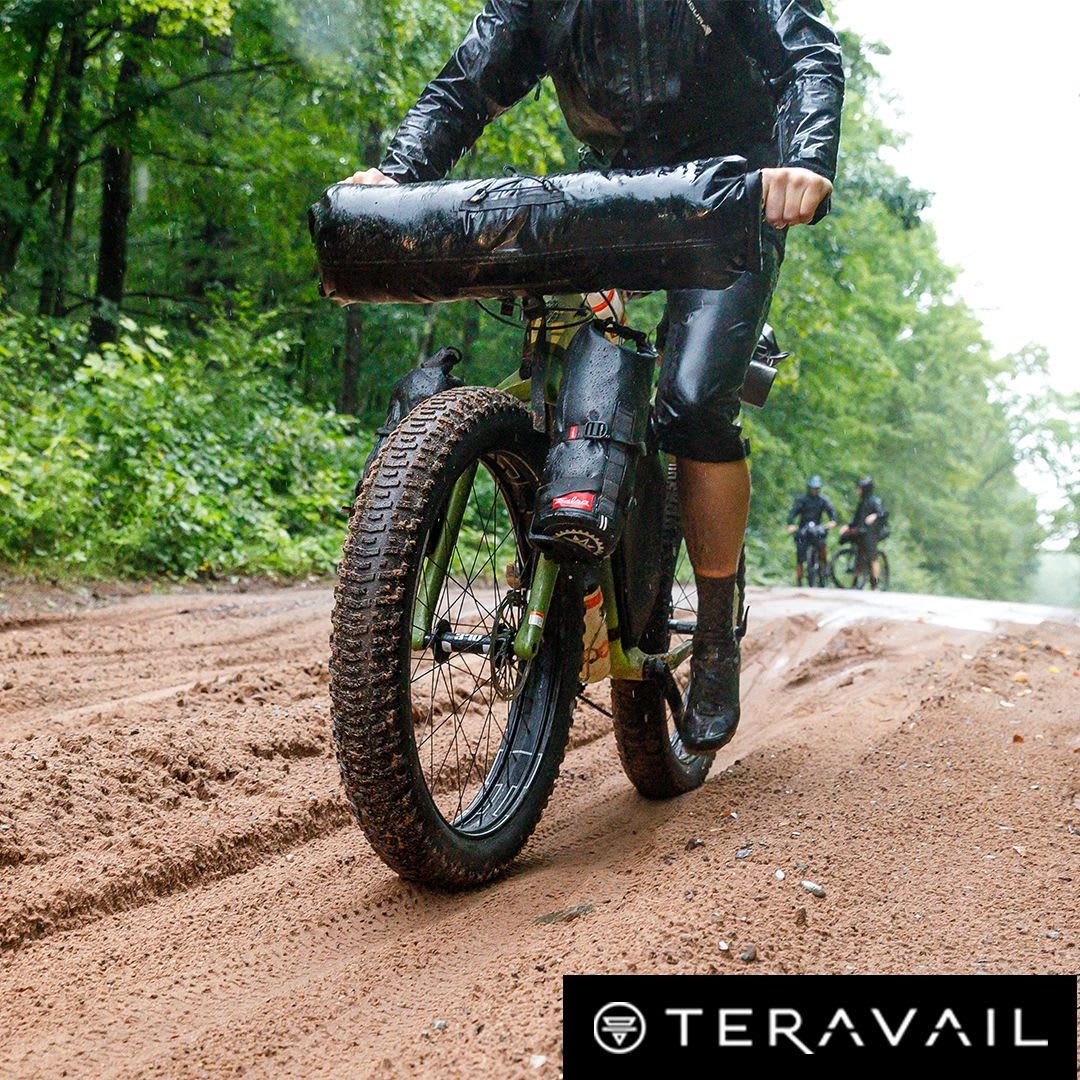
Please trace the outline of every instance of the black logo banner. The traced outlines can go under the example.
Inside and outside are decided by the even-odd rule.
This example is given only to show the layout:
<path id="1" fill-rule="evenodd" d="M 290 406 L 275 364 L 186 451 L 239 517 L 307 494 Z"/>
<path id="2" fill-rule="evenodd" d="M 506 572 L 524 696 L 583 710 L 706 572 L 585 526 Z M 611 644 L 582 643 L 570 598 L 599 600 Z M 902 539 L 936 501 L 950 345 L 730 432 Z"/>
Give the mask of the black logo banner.
<path id="1" fill-rule="evenodd" d="M 594 1077 L 602 1067 L 605 1076 L 640 1075 L 641 1067 L 663 1069 L 684 1066 L 798 1066 L 800 1078 L 845 1075 L 841 1070 L 859 1065 L 931 1069 L 934 1076 L 939 1068 L 1026 1066 L 1049 1078 L 1075 1076 L 1077 1044 L 1077 979 L 1071 976 L 807 976 L 564 976 L 564 1077 Z"/>

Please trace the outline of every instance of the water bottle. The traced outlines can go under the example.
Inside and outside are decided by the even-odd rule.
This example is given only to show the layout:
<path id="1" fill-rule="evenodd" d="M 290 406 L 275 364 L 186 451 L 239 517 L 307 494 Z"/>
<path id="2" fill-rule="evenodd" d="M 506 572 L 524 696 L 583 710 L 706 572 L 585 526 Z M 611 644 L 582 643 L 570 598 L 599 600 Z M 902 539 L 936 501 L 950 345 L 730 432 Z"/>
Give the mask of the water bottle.
<path id="1" fill-rule="evenodd" d="M 618 290 L 611 289 L 598 292 L 591 292 L 586 295 L 586 302 L 596 318 L 601 320 L 614 319 L 616 323 L 622 325 L 626 323 L 625 305 L 624 301 Z"/>
<path id="2" fill-rule="evenodd" d="M 579 675 L 579 681 L 586 684 L 599 681 L 607 677 L 610 672 L 610 652 L 603 606 L 603 593 L 598 585 L 584 597 L 583 648 L 582 665 Z"/>

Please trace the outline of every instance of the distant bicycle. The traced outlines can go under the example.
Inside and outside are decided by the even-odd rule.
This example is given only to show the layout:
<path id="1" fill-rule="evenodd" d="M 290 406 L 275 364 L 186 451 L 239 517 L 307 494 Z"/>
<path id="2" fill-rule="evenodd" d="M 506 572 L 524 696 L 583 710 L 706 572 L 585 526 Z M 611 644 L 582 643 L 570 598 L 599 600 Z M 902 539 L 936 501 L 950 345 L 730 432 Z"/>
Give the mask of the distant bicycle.
<path id="1" fill-rule="evenodd" d="M 870 561 L 866 556 L 864 545 L 858 541 L 865 530 L 848 528 L 841 536 L 838 549 L 829 564 L 829 574 L 834 585 L 839 588 L 861 589 L 872 585 Z M 883 591 L 887 590 L 889 586 L 889 565 L 886 553 L 878 548 L 876 555 L 880 569 L 876 589 Z M 879 535 L 878 542 L 885 538 Z"/>
<path id="2" fill-rule="evenodd" d="M 795 533 L 798 540 L 805 542 L 806 557 L 805 566 L 806 577 L 809 587 L 827 587 L 831 582 L 828 560 L 822 556 L 830 529 L 829 525 L 823 522 L 808 522 Z"/>

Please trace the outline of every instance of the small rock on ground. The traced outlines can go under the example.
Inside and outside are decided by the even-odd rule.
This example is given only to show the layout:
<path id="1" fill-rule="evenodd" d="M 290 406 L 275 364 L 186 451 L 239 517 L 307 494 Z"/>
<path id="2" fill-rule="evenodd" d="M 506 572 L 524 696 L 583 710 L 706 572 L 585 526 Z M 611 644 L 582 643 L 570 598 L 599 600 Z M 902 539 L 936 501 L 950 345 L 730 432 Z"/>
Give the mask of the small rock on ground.
<path id="1" fill-rule="evenodd" d="M 539 925 L 546 925 L 561 922 L 571 921 L 592 911 L 595 906 L 591 903 L 583 903 L 569 908 L 543 915 L 535 919 L 535 923 Z"/>

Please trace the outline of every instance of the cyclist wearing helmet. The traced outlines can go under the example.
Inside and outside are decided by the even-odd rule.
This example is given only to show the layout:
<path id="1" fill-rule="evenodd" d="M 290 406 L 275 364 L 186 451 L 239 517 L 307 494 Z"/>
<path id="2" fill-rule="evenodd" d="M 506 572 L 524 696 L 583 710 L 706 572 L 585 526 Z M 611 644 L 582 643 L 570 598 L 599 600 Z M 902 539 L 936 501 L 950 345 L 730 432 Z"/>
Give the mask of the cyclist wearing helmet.
<path id="1" fill-rule="evenodd" d="M 870 567 L 870 587 L 876 590 L 880 577 L 880 561 L 878 557 L 878 543 L 881 538 L 889 514 L 880 498 L 874 494 L 874 482 L 871 476 L 864 476 L 856 482 L 859 500 L 851 521 L 842 531 L 841 536 L 851 536 L 858 548 L 861 560 Z"/>
<path id="2" fill-rule="evenodd" d="M 689 289 L 668 291 L 666 345 L 655 409 L 660 446 L 676 458 L 684 532 L 698 587 L 698 610 L 688 703 L 679 729 L 686 747 L 697 752 L 713 752 L 731 739 L 739 719 L 739 640 L 745 627 L 738 571 L 750 497 L 747 451 L 738 423 L 739 393 L 777 281 L 787 226 L 816 222 L 827 213 L 837 155 L 844 78 L 840 48 L 817 0 L 488 0 L 458 48 L 401 123 L 379 167 L 361 170 L 347 179 L 356 183 L 401 183 L 442 178 L 490 122 L 550 75 L 569 128 L 612 168 L 649 168 L 712 156 L 742 155 L 751 169 L 762 169 L 764 214 L 762 271 L 744 274 L 726 291 Z"/>
<path id="3" fill-rule="evenodd" d="M 805 563 L 811 540 L 803 531 L 804 526 L 810 523 L 817 524 L 821 522 L 823 517 L 827 518 L 827 528 L 834 528 L 837 522 L 836 510 L 830 500 L 822 495 L 822 478 L 815 474 L 808 479 L 806 493 L 795 498 L 789 513 L 787 531 L 794 535 L 796 550 L 796 586 L 802 586 Z M 827 558 L 826 545 L 822 540 L 819 550 L 823 566 Z"/>

